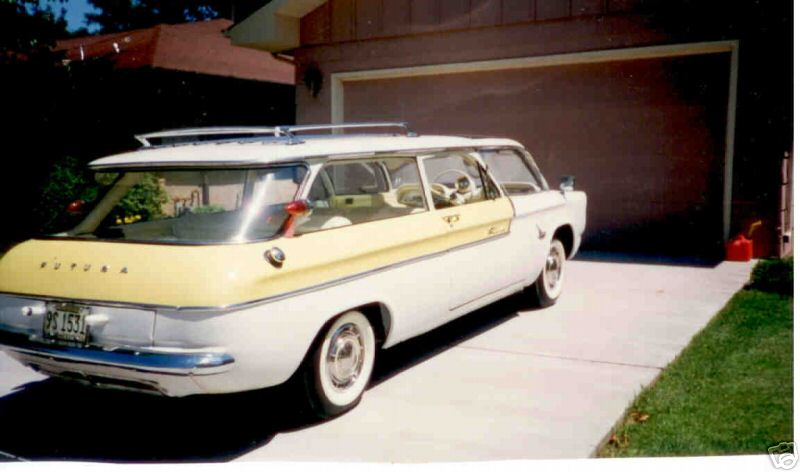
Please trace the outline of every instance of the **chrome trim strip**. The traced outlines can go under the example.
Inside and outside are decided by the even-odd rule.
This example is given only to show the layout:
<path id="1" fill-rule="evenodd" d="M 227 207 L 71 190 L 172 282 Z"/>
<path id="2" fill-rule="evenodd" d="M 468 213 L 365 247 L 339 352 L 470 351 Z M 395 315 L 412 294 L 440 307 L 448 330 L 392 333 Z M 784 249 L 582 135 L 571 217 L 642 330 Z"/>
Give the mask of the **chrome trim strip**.
<path id="1" fill-rule="evenodd" d="M 4 295 L 27 300 L 43 302 L 70 302 L 79 304 L 83 304 L 101 307 L 123 308 L 147 310 L 153 311 L 161 308 L 178 309 L 179 311 L 182 307 L 166 305 L 141 303 L 137 302 L 120 302 L 104 300 L 84 299 L 43 295 L 30 294 L 10 292 L 0 292 L 0 296 Z"/>
<path id="2" fill-rule="evenodd" d="M 220 373 L 231 369 L 235 362 L 234 357 L 222 352 L 160 352 L 146 349 L 136 350 L 129 348 L 123 348 L 108 350 L 92 346 L 82 347 L 40 343 L 18 336 L 0 340 L 0 349 L 23 355 L 49 359 L 56 361 L 120 368 L 135 371 L 169 375 L 204 375 Z"/>
<path id="3" fill-rule="evenodd" d="M 24 294 L 8 292 L 0 292 L 0 295 L 5 295 L 34 300 L 70 302 L 82 304 L 123 308 L 132 308 L 148 310 L 155 310 L 162 309 L 185 312 L 221 312 L 239 310 L 272 302 L 314 291 L 328 288 L 371 275 L 425 260 L 442 256 L 449 252 L 466 249 L 479 245 L 488 243 L 508 236 L 510 232 L 510 227 L 508 231 L 469 243 L 437 252 L 402 261 L 307 287 L 262 298 L 234 304 L 221 306 L 177 306 L 128 302 L 119 302 L 48 296 L 38 296 L 34 294 Z"/>
<path id="4" fill-rule="evenodd" d="M 490 242 L 508 236 L 511 232 L 509 231 L 477 241 L 434 253 L 410 259 L 392 264 L 343 277 L 338 279 L 299 289 L 263 298 L 222 307 L 196 307 L 176 308 L 180 311 L 209 311 L 213 310 L 224 311 L 238 310 L 272 302 L 318 290 L 324 289 L 339 285 L 368 276 L 425 260 L 442 256 L 451 251 L 465 249 Z"/>
<path id="5" fill-rule="evenodd" d="M 190 247 L 196 247 L 201 246 L 205 247 L 220 246 L 229 246 L 255 244 L 271 241 L 279 238 L 284 235 L 279 233 L 268 238 L 262 239 L 242 241 L 198 242 L 164 241 L 127 240 L 117 239 L 89 239 L 85 237 L 77 236 L 51 236 L 43 235 L 32 237 L 31 240 L 42 241 L 69 241 L 116 244 L 125 244 L 155 246 Z"/>
<path id="6" fill-rule="evenodd" d="M 143 147 L 153 147 L 149 139 L 158 138 L 194 137 L 199 138 L 206 136 L 250 135 L 254 136 L 263 135 L 276 138 L 285 136 L 289 138 L 289 144 L 297 144 L 296 137 L 297 132 L 352 129 L 379 128 L 385 128 L 390 127 L 403 129 L 406 136 L 413 137 L 418 136 L 409 129 L 407 122 L 359 122 L 355 123 L 304 125 L 295 125 L 268 127 L 203 127 L 166 130 L 134 135 L 135 139 L 141 143 Z M 197 139 L 188 143 L 204 142 Z"/>
<path id="7" fill-rule="evenodd" d="M 293 132 L 315 131 L 322 130 L 353 129 L 377 128 L 394 127 L 403 128 L 406 134 L 410 132 L 407 122 L 350 122 L 348 123 L 324 124 L 294 125 L 286 126 L 281 126 L 275 127 L 282 131 Z"/>
<path id="8" fill-rule="evenodd" d="M 192 168 L 190 169 L 203 168 L 212 168 L 216 169 L 223 168 L 258 168 L 283 163 L 283 161 L 277 162 L 265 162 L 257 160 L 249 160 L 231 161 L 221 160 L 219 161 L 148 161 L 108 164 L 89 164 L 89 169 L 94 170 L 114 170 L 162 168 L 179 169 Z"/>
<path id="9" fill-rule="evenodd" d="M 153 138 L 197 137 L 208 136 L 222 136 L 242 134 L 253 135 L 266 135 L 277 136 L 276 128 L 272 127 L 201 127 L 197 128 L 188 128 L 160 131 L 134 135 L 134 138 L 140 142 L 145 147 L 150 147 L 153 145 L 148 141 Z"/>
<path id="10" fill-rule="evenodd" d="M 301 156 L 282 157 L 269 160 L 261 158 L 233 161 L 224 160 L 204 161 L 130 161 L 125 163 L 105 164 L 95 164 L 96 160 L 88 164 L 89 170 L 101 170 L 108 171 L 134 169 L 157 169 L 166 168 L 183 169 L 187 167 L 192 168 L 258 168 L 266 166 L 280 165 L 319 159 L 323 160 L 334 159 L 341 155 L 352 155 L 352 153 L 331 154 L 321 153 Z M 443 147 L 439 148 L 416 148 L 374 151 L 374 158 L 387 155 L 394 156 L 405 156 L 414 157 L 418 154 L 423 153 L 452 152 L 474 152 L 482 147 L 478 145 Z M 341 139 L 341 136 L 347 137 L 351 135 L 333 135 L 324 137 L 328 139 Z M 152 148 L 141 147 L 142 152 Z M 210 141 L 209 144 L 219 144 Z M 262 142 L 258 139 L 255 143 Z"/>

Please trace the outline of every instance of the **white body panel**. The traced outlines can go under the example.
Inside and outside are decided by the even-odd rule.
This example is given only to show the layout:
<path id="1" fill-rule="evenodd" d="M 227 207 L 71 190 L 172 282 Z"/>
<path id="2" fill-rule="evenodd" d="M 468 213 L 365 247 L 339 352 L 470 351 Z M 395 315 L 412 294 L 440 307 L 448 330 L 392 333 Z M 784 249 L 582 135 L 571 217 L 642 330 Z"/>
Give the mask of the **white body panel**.
<path id="1" fill-rule="evenodd" d="M 176 165 L 221 163 L 234 164 L 267 164 L 302 160 L 310 157 L 362 155 L 389 152 L 411 152 L 419 150 L 454 148 L 472 148 L 476 146 L 487 146 L 498 147 L 503 146 L 522 147 L 518 142 L 506 139 L 474 139 L 461 137 L 435 136 L 402 137 L 398 136 L 369 136 L 341 135 L 337 136 L 318 136 L 298 144 L 287 144 L 286 139 L 235 142 L 223 144 L 205 144 L 201 143 L 189 146 L 146 147 L 138 150 L 98 159 L 90 163 L 90 167 L 121 167 L 155 163 Z"/>
<path id="2" fill-rule="evenodd" d="M 238 311 L 221 314 L 189 315 L 180 312 L 159 314 L 154 337 L 158 345 L 184 347 L 206 345 L 223 346 L 237 361 L 236 368 L 224 374 L 195 379 L 205 392 L 212 393 L 259 388 L 283 383 L 297 370 L 321 327 L 331 318 L 352 308 L 374 303 L 383 304 L 390 319 L 388 337 L 382 347 L 388 348 L 523 289 L 537 278 L 542 269 L 552 235 L 561 226 L 574 224 L 577 230 L 583 231 L 583 224 L 570 216 L 585 207 L 585 193 L 548 191 L 540 194 L 512 198 L 518 212 L 507 235 L 385 270 L 381 270 L 351 281 Z M 468 261 L 472 270 L 452 271 Z M 453 307 L 453 298 L 467 301 Z M 546 237 L 538 239 L 539 228 L 546 232 Z M 493 277 L 503 283 L 486 284 Z M 581 233 L 575 232 L 576 241 Z"/>

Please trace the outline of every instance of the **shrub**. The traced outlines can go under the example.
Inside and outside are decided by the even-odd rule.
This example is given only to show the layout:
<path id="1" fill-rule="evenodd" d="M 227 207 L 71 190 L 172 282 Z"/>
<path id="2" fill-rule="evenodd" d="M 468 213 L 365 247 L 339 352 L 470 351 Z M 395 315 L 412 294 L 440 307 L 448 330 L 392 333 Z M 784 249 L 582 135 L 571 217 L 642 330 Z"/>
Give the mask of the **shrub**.
<path id="1" fill-rule="evenodd" d="M 192 208 L 190 211 L 195 214 L 205 214 L 225 212 L 225 208 L 219 205 L 213 204 L 202 206 Z"/>
<path id="2" fill-rule="evenodd" d="M 168 197 L 165 191 L 159 182 L 158 177 L 152 173 L 145 173 L 137 184 L 133 186 L 129 192 L 121 199 L 112 215 L 118 218 L 137 216 L 144 221 L 150 221 L 165 216 L 161 206 L 168 202 Z"/>
<path id="3" fill-rule="evenodd" d="M 35 226 L 37 230 L 47 233 L 64 230 L 75 223 L 66 213 L 66 207 L 70 202 L 80 199 L 89 202 L 93 201 L 97 195 L 97 186 L 93 184 L 92 177 L 79 162 L 76 158 L 66 157 L 54 164 L 47 180 L 41 191 L 41 197 L 34 212 L 36 221 Z"/>
<path id="4" fill-rule="evenodd" d="M 100 189 L 113 183 L 118 174 L 102 173 L 95 175 L 75 159 L 68 157 L 57 162 L 50 173 L 46 183 L 42 189 L 42 195 L 35 212 L 38 230 L 45 233 L 68 230 L 79 221 L 66 213 L 66 207 L 70 202 L 80 199 L 91 205 L 100 195 Z M 156 175 L 147 172 L 135 186 L 120 200 L 111 214 L 112 219 L 122 219 L 135 216 L 146 221 L 163 217 L 162 205 L 168 202 L 168 198 Z"/>
<path id="5" fill-rule="evenodd" d="M 789 257 L 782 259 L 768 259 L 760 261 L 754 268 L 752 272 L 749 286 L 754 289 L 786 295 L 793 296 L 793 258 Z"/>

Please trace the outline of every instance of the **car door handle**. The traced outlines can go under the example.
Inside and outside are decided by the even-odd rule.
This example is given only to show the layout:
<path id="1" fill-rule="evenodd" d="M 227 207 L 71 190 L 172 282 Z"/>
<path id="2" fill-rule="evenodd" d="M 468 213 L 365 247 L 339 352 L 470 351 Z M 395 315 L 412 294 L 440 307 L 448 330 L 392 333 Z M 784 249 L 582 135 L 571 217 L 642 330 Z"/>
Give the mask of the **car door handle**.
<path id="1" fill-rule="evenodd" d="M 461 215 L 455 214 L 454 215 L 450 215 L 444 216 L 441 218 L 446 222 L 450 224 L 453 224 L 459 221 Z"/>

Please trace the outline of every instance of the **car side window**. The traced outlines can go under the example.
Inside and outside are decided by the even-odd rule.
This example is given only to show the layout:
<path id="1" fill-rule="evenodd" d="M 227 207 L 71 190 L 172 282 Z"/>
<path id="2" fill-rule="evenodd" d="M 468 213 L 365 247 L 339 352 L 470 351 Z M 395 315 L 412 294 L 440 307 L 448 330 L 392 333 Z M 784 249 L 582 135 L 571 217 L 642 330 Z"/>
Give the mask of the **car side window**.
<path id="1" fill-rule="evenodd" d="M 327 189 L 333 184 L 329 183 L 329 178 L 326 173 L 325 177 L 328 181 L 328 183 L 326 183 L 321 171 L 320 173 L 311 186 L 307 198 L 308 200 L 327 207 L 327 203 L 332 195 L 332 191 Z"/>
<path id="2" fill-rule="evenodd" d="M 527 163 L 522 155 L 515 151 L 510 149 L 501 150 L 483 151 L 481 154 L 491 173 L 505 189 L 508 195 L 520 195 L 536 193 L 544 189 L 543 178 L 534 167 L 533 168 Z"/>
<path id="3" fill-rule="evenodd" d="M 307 197 L 311 210 L 309 214 L 298 220 L 295 232 L 301 234 L 402 216 L 425 211 L 426 207 L 420 177 L 415 157 L 387 157 L 383 159 L 356 162 L 350 161 L 328 163 L 320 170 L 311 186 Z"/>
<path id="4" fill-rule="evenodd" d="M 479 202 L 498 197 L 499 193 L 483 171 L 475 158 L 467 154 L 457 153 L 450 153 L 428 158 L 423 161 L 424 168 L 431 192 L 435 208 L 439 209 Z"/>
<path id="5" fill-rule="evenodd" d="M 386 192 L 389 188 L 379 163 L 374 162 L 349 162 L 330 165 L 325 167 L 323 171 L 327 173 L 336 194 L 341 195 L 373 194 Z"/>

